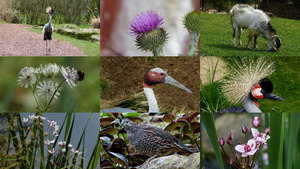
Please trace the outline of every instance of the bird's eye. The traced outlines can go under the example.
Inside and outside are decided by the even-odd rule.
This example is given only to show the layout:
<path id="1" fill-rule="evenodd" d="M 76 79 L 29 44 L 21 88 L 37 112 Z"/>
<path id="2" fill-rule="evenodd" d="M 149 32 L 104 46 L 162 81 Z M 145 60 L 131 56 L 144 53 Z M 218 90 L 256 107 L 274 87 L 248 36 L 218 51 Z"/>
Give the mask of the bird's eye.
<path id="1" fill-rule="evenodd" d="M 162 76 L 165 74 L 163 73 L 159 74 Z"/>

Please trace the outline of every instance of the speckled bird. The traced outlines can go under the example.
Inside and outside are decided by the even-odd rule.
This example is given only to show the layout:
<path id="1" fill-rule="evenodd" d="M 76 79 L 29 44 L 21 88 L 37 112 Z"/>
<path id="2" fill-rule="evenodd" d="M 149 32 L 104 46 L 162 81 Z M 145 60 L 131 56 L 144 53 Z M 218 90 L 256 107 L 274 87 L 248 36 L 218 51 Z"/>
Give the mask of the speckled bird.
<path id="1" fill-rule="evenodd" d="M 152 158 L 156 157 L 157 156 L 165 156 L 174 154 L 175 152 L 182 153 L 194 153 L 189 148 L 175 137 L 168 132 L 161 129 L 157 127 L 145 125 L 139 125 L 135 123 L 128 119 L 123 119 L 121 125 L 123 129 L 127 131 L 127 138 L 129 141 L 131 145 L 135 150 L 136 152 L 142 155 L 152 156 Z"/>

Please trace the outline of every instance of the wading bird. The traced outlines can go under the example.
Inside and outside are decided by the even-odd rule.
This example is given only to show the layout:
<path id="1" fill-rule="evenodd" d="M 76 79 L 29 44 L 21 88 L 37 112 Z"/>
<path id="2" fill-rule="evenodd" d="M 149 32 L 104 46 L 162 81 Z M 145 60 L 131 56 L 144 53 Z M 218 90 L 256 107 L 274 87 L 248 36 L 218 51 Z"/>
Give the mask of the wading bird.
<path id="1" fill-rule="evenodd" d="M 219 111 L 218 113 L 227 113 L 225 112 L 234 113 L 244 112 L 255 113 L 259 113 L 263 112 L 259 108 L 258 99 L 268 99 L 280 101 L 283 101 L 283 99 L 273 93 L 273 86 L 272 82 L 268 79 L 266 77 L 272 74 L 275 70 L 274 66 L 274 62 L 268 58 L 264 57 L 259 57 L 258 59 L 250 58 L 240 58 L 240 61 L 236 58 L 228 65 L 230 68 L 229 72 L 229 76 L 223 80 L 223 85 L 221 89 L 228 101 L 234 104 L 242 103 L 243 107 L 228 107 Z"/>
<path id="2" fill-rule="evenodd" d="M 144 75 L 143 82 L 143 86 L 144 92 L 147 98 L 149 107 L 149 113 L 159 113 L 159 109 L 158 105 L 154 92 L 152 88 L 153 85 L 158 84 L 164 83 L 172 85 L 184 90 L 189 93 L 192 93 L 191 90 L 184 86 L 180 83 L 167 74 L 163 69 L 159 68 L 154 68 L 150 70 Z M 114 109 L 116 109 L 117 112 L 120 112 L 124 110 L 126 113 L 128 110 L 129 109 L 116 108 L 111 108 L 113 109 L 107 109 L 99 111 L 102 112 L 114 112 Z"/>
<path id="3" fill-rule="evenodd" d="M 52 39 L 52 33 L 54 30 L 54 28 L 51 22 L 52 22 L 52 14 L 54 13 L 53 9 L 50 8 L 52 7 L 47 7 L 46 12 L 47 13 L 49 14 L 49 18 L 50 18 L 48 23 L 44 25 L 42 32 L 42 33 L 44 37 L 45 42 L 46 40 L 46 55 L 49 55 L 51 50 L 50 47 L 50 42 Z M 48 47 L 47 40 L 49 40 L 49 49 Z"/>

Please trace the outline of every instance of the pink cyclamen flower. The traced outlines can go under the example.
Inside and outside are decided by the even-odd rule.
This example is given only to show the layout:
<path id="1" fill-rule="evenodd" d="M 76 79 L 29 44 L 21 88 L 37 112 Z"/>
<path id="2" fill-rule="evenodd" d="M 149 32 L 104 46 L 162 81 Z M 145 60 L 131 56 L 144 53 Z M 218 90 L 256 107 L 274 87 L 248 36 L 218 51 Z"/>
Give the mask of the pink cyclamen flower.
<path id="1" fill-rule="evenodd" d="M 137 39 L 143 35 L 143 34 L 153 30 L 158 30 L 158 28 L 162 28 L 160 26 L 164 23 L 163 18 L 156 12 L 151 10 L 144 13 L 143 12 L 138 15 L 134 17 L 133 21 L 131 23 L 130 32 L 134 37 L 135 35 Z M 146 38 L 146 33 L 145 36 Z"/>
<path id="2" fill-rule="evenodd" d="M 258 127 L 260 126 L 260 121 L 258 117 L 254 117 L 253 122 L 252 120 L 252 125 L 257 128 Z"/>
<path id="3" fill-rule="evenodd" d="M 236 150 L 241 153 L 242 153 L 241 157 L 246 157 L 250 155 L 254 155 L 259 148 L 256 148 L 256 144 L 255 140 L 250 139 L 247 143 L 247 144 L 238 145 L 235 147 L 235 151 Z"/>
<path id="4" fill-rule="evenodd" d="M 270 137 L 271 136 L 264 134 L 266 133 L 260 133 L 257 129 L 253 128 L 251 128 L 252 136 L 253 134 L 253 139 L 260 144 L 266 143 L 266 142 Z"/>

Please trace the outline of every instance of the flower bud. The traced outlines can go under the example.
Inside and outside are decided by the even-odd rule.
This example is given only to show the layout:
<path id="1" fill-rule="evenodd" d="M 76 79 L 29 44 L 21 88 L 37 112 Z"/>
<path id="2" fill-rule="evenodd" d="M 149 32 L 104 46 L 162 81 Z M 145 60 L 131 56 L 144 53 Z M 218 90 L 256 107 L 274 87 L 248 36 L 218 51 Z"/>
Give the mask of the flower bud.
<path id="1" fill-rule="evenodd" d="M 246 126 L 244 125 L 242 125 L 242 131 L 245 135 L 246 134 L 248 130 Z"/>
<path id="2" fill-rule="evenodd" d="M 269 127 L 265 129 L 265 133 L 266 135 L 270 135 L 270 127 Z"/>
<path id="3" fill-rule="evenodd" d="M 228 134 L 228 139 L 233 140 L 233 135 L 230 131 Z"/>
<path id="4" fill-rule="evenodd" d="M 220 147 L 224 146 L 224 144 L 225 142 L 223 137 L 219 137 L 219 146 L 222 146 Z"/>
<path id="5" fill-rule="evenodd" d="M 231 145 L 232 143 L 232 142 L 229 138 L 228 136 L 227 140 L 227 144 Z"/>
<path id="6" fill-rule="evenodd" d="M 232 165 L 233 163 L 233 159 L 231 157 L 229 160 L 229 164 Z"/>
<path id="7" fill-rule="evenodd" d="M 254 117 L 253 122 L 252 120 L 252 125 L 256 128 L 260 126 L 260 121 L 258 117 Z"/>
<path id="8" fill-rule="evenodd" d="M 189 13 L 184 16 L 183 20 L 183 24 L 189 31 L 193 31 L 198 32 L 200 31 L 200 11 L 195 10 L 195 11 Z"/>

